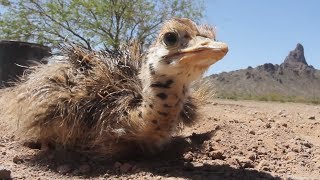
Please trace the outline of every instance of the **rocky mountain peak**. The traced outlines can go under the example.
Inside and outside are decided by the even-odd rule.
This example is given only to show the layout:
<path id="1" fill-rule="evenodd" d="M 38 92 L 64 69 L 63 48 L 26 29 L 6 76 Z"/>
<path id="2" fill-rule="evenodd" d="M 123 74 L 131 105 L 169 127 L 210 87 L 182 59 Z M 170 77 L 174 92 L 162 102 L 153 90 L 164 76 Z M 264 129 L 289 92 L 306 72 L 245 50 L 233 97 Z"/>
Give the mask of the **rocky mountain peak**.
<path id="1" fill-rule="evenodd" d="M 298 43 L 295 49 L 291 51 L 290 52 L 289 54 L 285 59 L 283 64 L 291 66 L 295 66 L 299 65 L 297 66 L 304 64 L 302 65 L 307 65 L 308 67 L 308 65 L 305 58 L 304 54 L 304 50 L 303 46 L 299 43 Z"/>

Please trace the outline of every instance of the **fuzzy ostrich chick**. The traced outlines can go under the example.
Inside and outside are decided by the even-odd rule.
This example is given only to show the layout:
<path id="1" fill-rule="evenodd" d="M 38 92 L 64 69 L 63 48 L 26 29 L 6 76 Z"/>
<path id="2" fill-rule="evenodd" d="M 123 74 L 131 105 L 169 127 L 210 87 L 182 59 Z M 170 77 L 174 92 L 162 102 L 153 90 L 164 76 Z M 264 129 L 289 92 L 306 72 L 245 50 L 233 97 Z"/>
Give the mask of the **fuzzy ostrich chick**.
<path id="1" fill-rule="evenodd" d="M 215 41 L 215 35 L 213 29 L 208 26 L 198 26 L 189 19 L 173 19 L 165 22 L 156 40 L 144 56 L 133 56 L 130 51 L 107 52 L 93 52 L 74 47 L 68 48 L 64 59 L 47 65 L 38 65 L 29 69 L 13 89 L 7 89 L 3 96 L 9 97 L 6 103 L 7 115 L 15 116 L 18 121 L 19 128 L 23 133 L 23 137 L 28 140 L 38 140 L 45 144 L 59 145 L 81 151 L 92 152 L 104 155 L 111 155 L 121 151 L 131 146 L 140 147 L 144 150 L 153 152 L 159 150 L 176 132 L 178 123 L 191 121 L 195 118 L 196 106 L 189 92 L 190 84 L 201 77 L 208 67 L 224 57 L 229 49 L 225 43 Z"/>

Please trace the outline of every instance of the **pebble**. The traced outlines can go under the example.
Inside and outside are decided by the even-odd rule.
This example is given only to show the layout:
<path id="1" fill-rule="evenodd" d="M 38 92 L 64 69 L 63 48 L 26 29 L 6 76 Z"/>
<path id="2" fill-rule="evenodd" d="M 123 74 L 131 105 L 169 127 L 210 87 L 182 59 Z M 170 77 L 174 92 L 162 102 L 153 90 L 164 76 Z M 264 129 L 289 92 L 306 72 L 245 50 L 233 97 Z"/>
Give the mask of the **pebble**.
<path id="1" fill-rule="evenodd" d="M 281 117 L 287 117 L 287 115 L 286 114 L 282 114 Z"/>
<path id="2" fill-rule="evenodd" d="M 320 155 L 317 156 L 312 159 L 313 162 L 320 162 Z"/>
<path id="3" fill-rule="evenodd" d="M 270 123 L 266 123 L 265 127 L 267 128 L 271 128 L 271 124 Z"/>
<path id="4" fill-rule="evenodd" d="M 57 169 L 58 173 L 63 174 L 69 173 L 71 170 L 71 169 L 70 165 L 66 164 L 62 165 L 61 165 L 57 167 Z"/>
<path id="5" fill-rule="evenodd" d="M 257 153 L 260 155 L 267 155 L 267 150 L 264 148 L 260 148 L 262 149 L 259 149 Z"/>
<path id="6" fill-rule="evenodd" d="M 189 162 L 191 162 L 193 160 L 193 156 L 192 152 L 189 152 L 184 155 L 184 159 L 188 161 Z"/>
<path id="7" fill-rule="evenodd" d="M 278 113 L 278 115 L 282 115 L 285 111 L 284 110 L 280 110 Z"/>
<path id="8" fill-rule="evenodd" d="M 5 167 L 0 165 L 0 178 L 1 180 L 4 179 L 2 180 L 11 179 L 11 171 L 9 170 Z"/>
<path id="9" fill-rule="evenodd" d="M 256 120 L 256 123 L 261 124 L 263 123 L 262 118 L 261 120 L 260 118 Z"/>
<path id="10" fill-rule="evenodd" d="M 209 158 L 210 156 L 213 160 L 218 159 L 223 160 L 227 157 L 224 156 L 222 151 L 211 151 L 213 152 L 209 152 L 208 156 L 209 154 Z"/>
<path id="11" fill-rule="evenodd" d="M 250 134 L 255 135 L 256 134 L 254 130 L 250 130 L 249 133 Z"/>
<path id="12" fill-rule="evenodd" d="M 283 123 L 282 126 L 284 127 L 288 127 L 287 123 Z"/>
<path id="13" fill-rule="evenodd" d="M 286 160 L 290 161 L 295 159 L 297 157 L 296 153 L 292 152 L 288 152 L 286 156 L 285 155 L 285 160 Z"/>
<path id="14" fill-rule="evenodd" d="M 23 163 L 23 159 L 19 158 L 21 157 L 16 156 L 13 158 L 13 162 L 17 164 L 19 164 Z"/>
<path id="15" fill-rule="evenodd" d="M 315 116 L 311 116 L 307 119 L 314 120 L 315 120 Z"/>
<path id="16" fill-rule="evenodd" d="M 308 148 L 311 148 L 312 147 L 312 143 L 308 142 L 302 142 L 301 144 Z"/>
<path id="17" fill-rule="evenodd" d="M 251 153 L 248 155 L 248 159 L 252 160 L 250 161 L 255 161 L 256 157 L 256 154 L 255 153 Z"/>
<path id="18" fill-rule="evenodd" d="M 257 169 L 260 170 L 268 170 L 269 169 L 269 165 L 268 161 L 264 160 L 263 160 L 257 165 Z"/>
<path id="19" fill-rule="evenodd" d="M 305 152 L 309 154 L 311 154 L 312 150 L 309 148 L 310 149 L 306 149 Z"/>
<path id="20" fill-rule="evenodd" d="M 292 150 L 294 152 L 299 153 L 301 150 L 301 148 L 297 147 L 293 147 Z"/>
<path id="21" fill-rule="evenodd" d="M 203 163 L 199 162 L 192 162 L 193 167 L 202 167 L 203 165 Z"/>
<path id="22" fill-rule="evenodd" d="M 252 161 L 249 159 L 245 157 L 239 156 L 233 156 L 232 159 L 236 160 L 236 162 L 240 163 L 243 168 L 254 168 L 254 166 L 253 161 Z"/>
<path id="23" fill-rule="evenodd" d="M 320 161 L 316 162 L 315 167 L 319 169 L 320 169 L 320 162 L 318 162 Z"/>

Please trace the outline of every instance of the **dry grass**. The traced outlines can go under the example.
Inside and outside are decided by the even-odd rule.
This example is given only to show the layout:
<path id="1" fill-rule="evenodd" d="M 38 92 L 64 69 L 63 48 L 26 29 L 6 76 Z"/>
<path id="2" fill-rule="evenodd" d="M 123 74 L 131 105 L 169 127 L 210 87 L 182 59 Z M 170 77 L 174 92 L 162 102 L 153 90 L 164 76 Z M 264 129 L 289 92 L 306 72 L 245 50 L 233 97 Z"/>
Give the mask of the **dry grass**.
<path id="1" fill-rule="evenodd" d="M 198 100 L 200 104 L 204 104 L 210 100 L 214 99 L 216 96 L 216 92 L 214 86 L 215 85 L 211 83 L 210 80 L 206 79 L 202 79 L 197 82 L 193 84 L 192 89 L 192 93 L 194 97 Z"/>

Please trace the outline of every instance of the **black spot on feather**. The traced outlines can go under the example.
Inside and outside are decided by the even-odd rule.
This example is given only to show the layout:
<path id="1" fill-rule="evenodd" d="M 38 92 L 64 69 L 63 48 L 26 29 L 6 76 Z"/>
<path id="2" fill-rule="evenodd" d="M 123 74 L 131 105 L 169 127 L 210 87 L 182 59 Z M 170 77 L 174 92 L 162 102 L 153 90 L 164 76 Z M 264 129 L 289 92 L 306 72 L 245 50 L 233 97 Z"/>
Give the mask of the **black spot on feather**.
<path id="1" fill-rule="evenodd" d="M 149 70 L 151 75 L 155 75 L 155 72 L 154 67 L 152 63 L 150 63 L 149 66 Z"/>
<path id="2" fill-rule="evenodd" d="M 168 95 L 164 93 L 158 93 L 157 95 L 160 99 L 164 100 L 167 99 Z"/>
<path id="3" fill-rule="evenodd" d="M 183 95 L 185 95 L 187 91 L 187 89 L 185 85 L 183 85 L 183 90 L 182 91 Z"/>
<path id="4" fill-rule="evenodd" d="M 171 79 L 167 80 L 165 83 L 157 82 L 156 82 L 150 85 L 152 86 L 149 87 L 161 88 L 165 88 L 166 89 L 170 88 L 170 86 L 174 81 Z"/>
<path id="5" fill-rule="evenodd" d="M 168 113 L 164 112 L 162 112 L 158 111 L 158 113 L 159 115 L 167 117 L 168 115 Z"/>

